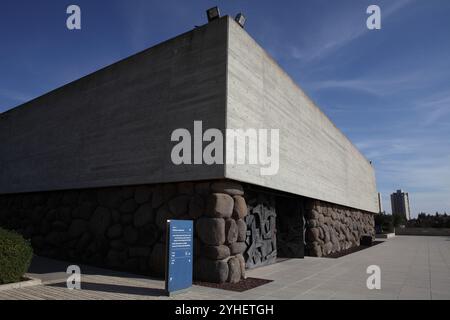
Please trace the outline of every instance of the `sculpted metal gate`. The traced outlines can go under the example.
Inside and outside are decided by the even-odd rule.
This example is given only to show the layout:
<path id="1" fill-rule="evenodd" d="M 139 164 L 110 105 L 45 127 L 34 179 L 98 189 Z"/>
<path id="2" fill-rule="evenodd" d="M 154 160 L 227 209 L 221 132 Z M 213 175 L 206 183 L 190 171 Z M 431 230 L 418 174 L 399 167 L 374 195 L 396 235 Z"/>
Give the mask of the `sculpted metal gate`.
<path id="1" fill-rule="evenodd" d="M 248 201 L 248 209 L 249 213 L 245 219 L 247 226 L 247 236 L 246 238 L 247 250 L 245 254 L 246 266 L 249 269 L 274 263 L 277 257 L 276 220 L 275 202 L 274 197 L 259 194 Z"/>
<path id="2" fill-rule="evenodd" d="M 304 222 L 303 220 L 305 203 L 305 199 L 282 194 L 266 192 L 258 190 L 246 193 L 248 197 L 247 202 L 248 210 L 248 214 L 245 219 L 247 226 L 246 244 L 247 248 L 244 257 L 246 261 L 246 267 L 250 269 L 275 263 L 277 258 L 303 258 L 305 250 L 304 237 Z"/>

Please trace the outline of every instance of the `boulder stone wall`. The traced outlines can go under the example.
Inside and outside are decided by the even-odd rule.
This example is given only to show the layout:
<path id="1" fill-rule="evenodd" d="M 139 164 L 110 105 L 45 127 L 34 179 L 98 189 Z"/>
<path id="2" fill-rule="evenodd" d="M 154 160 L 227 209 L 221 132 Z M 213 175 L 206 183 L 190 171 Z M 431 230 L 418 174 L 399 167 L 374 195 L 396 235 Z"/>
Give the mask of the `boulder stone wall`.
<path id="1" fill-rule="evenodd" d="M 114 269 L 164 277 L 165 260 L 166 220 L 171 219 L 194 220 L 195 226 L 194 254 L 194 279 L 217 282 L 236 282 L 245 277 L 245 262 L 242 254 L 246 251 L 246 225 L 244 221 L 247 214 L 247 207 L 242 186 L 238 183 L 227 180 L 177 183 L 47 192 L 7 195 L 0 195 L 0 226 L 17 231 L 30 240 L 35 253 L 42 256 Z"/>
<path id="2" fill-rule="evenodd" d="M 374 216 L 372 213 L 315 200 L 309 200 L 305 212 L 306 227 L 305 232 L 306 251 L 308 255 L 318 257 L 328 256 L 335 253 L 359 246 L 362 237 L 368 236 L 374 239 L 375 235 L 374 220 Z"/>
<path id="3" fill-rule="evenodd" d="M 302 257 L 304 245 L 307 254 L 320 257 L 361 245 L 360 241 L 363 236 L 375 237 L 373 214 L 320 201 L 303 198 L 298 202 L 280 206 L 279 201 L 287 201 L 282 198 L 271 196 L 259 190 L 231 180 L 209 181 L 176 183 L 46 192 L 8 195 L 0 195 L 0 226 L 17 231 L 30 241 L 37 255 L 79 263 L 155 276 L 164 276 L 166 247 L 166 221 L 170 219 L 193 220 L 195 225 L 194 254 L 194 279 L 210 282 L 237 282 L 245 278 L 245 269 L 274 263 L 278 255 L 293 257 Z M 303 218 L 306 226 L 303 231 Z"/>

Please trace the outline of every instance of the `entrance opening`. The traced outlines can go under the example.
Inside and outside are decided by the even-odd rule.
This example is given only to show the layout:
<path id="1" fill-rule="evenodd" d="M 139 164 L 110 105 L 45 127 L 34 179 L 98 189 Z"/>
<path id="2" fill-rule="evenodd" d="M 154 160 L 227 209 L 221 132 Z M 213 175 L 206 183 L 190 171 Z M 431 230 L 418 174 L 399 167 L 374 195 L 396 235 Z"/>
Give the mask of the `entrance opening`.
<path id="1" fill-rule="evenodd" d="M 276 196 L 275 202 L 276 204 L 276 227 L 277 249 L 277 254 L 278 258 L 304 258 L 305 253 L 304 234 L 304 209 L 305 203 L 302 197 L 294 196 Z"/>
<path id="2" fill-rule="evenodd" d="M 247 227 L 246 241 L 247 249 L 244 255 L 246 263 L 246 267 L 250 269 L 274 263 L 280 258 L 304 258 L 305 253 L 304 234 L 304 223 L 305 199 L 301 197 L 284 193 L 261 188 L 247 186 L 246 195 L 248 210 L 248 214 L 245 219 Z"/>

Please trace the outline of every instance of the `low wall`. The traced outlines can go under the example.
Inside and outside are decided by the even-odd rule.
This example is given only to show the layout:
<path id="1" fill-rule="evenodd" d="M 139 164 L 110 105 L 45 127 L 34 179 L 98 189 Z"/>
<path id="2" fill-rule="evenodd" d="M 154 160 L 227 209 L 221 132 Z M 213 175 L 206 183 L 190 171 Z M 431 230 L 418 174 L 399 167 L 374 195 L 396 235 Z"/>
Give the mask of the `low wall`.
<path id="1" fill-rule="evenodd" d="M 195 221 L 196 229 L 194 269 L 194 277 L 200 280 L 218 282 L 236 282 L 245 276 L 245 264 L 243 254 L 246 249 L 246 225 L 243 219 L 248 214 L 242 185 L 229 181 L 210 181 L 204 182 L 133 186 L 83 190 L 7 195 L 0 195 L 0 225 L 9 229 L 14 229 L 30 240 L 36 254 L 69 261 L 163 277 L 165 268 L 165 259 L 166 219 L 187 219 Z"/>
<path id="2" fill-rule="evenodd" d="M 395 234 L 398 235 L 406 235 L 425 236 L 450 236 L 450 228 L 396 228 L 395 230 Z"/>
<path id="3" fill-rule="evenodd" d="M 306 226 L 306 245 L 307 255 L 318 257 L 327 256 L 333 253 L 359 246 L 361 237 L 366 235 L 370 236 L 374 239 L 375 235 L 374 222 L 374 218 L 373 214 L 359 210 L 344 207 L 337 205 L 315 200 L 310 200 L 305 210 Z"/>

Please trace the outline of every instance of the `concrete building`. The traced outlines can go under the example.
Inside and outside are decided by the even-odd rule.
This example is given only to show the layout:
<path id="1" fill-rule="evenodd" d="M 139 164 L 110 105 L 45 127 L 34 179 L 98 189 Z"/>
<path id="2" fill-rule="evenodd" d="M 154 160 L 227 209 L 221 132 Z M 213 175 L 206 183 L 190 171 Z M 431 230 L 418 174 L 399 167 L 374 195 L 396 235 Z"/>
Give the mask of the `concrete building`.
<path id="1" fill-rule="evenodd" d="M 360 237 L 374 234 L 372 214 L 379 211 L 374 171 L 372 165 L 264 50 L 232 18 L 223 17 L 114 64 L 0 115 L 0 224 L 21 231 L 30 240 L 39 254 L 110 267 L 160 275 L 163 268 L 165 221 L 169 218 L 191 219 L 196 221 L 196 275 L 210 281 L 235 281 L 249 268 L 271 263 L 279 256 L 301 257 L 305 254 L 324 256 L 359 245 Z M 192 133 L 192 150 L 206 148 L 208 139 L 194 129 L 201 120 L 202 130 L 216 129 L 224 135 L 224 156 L 232 153 L 227 129 L 279 129 L 279 143 L 267 145 L 269 154 L 279 153 L 279 170 L 273 175 L 261 175 L 261 166 L 247 161 L 205 163 L 194 155 L 193 164 L 174 164 L 173 151 L 179 142 L 172 139 L 176 130 L 185 129 Z M 256 142 L 255 136 L 248 136 L 247 145 Z"/>
<path id="2" fill-rule="evenodd" d="M 404 217 L 406 220 L 410 220 L 411 218 L 410 208 L 409 195 L 407 192 L 403 192 L 403 190 L 397 190 L 396 192 L 391 194 L 391 200 L 392 214 Z"/>

